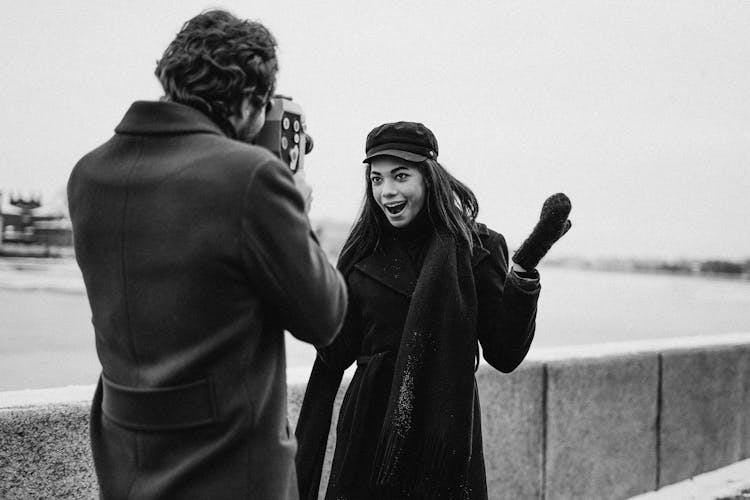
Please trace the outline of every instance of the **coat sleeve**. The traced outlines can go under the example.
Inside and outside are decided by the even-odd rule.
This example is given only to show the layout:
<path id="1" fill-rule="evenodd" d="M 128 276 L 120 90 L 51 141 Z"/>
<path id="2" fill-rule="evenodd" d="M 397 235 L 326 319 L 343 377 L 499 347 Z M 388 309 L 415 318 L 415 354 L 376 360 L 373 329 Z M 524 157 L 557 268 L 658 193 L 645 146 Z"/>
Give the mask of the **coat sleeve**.
<path id="1" fill-rule="evenodd" d="M 244 198 L 242 218 L 242 251 L 246 266 L 252 270 L 251 278 L 281 320 L 283 327 L 299 339 L 319 347 L 329 344 L 337 334 L 343 322 L 347 304 L 346 286 L 341 275 L 329 262 L 311 230 L 304 208 L 304 203 L 288 170 L 274 161 L 268 161 L 257 169 L 248 183 Z"/>
<path id="2" fill-rule="evenodd" d="M 509 269 L 508 248 L 503 236 L 491 231 L 484 243 L 490 254 L 479 263 L 475 270 L 475 279 L 478 303 L 478 335 L 484 358 L 493 367 L 505 373 L 513 371 L 524 359 L 529 349 L 535 332 L 537 304 L 541 288 L 537 271 L 535 279 L 523 279 Z"/>
<path id="3" fill-rule="evenodd" d="M 362 334 L 359 309 L 353 301 L 349 306 L 341 333 L 329 346 L 319 349 L 305 393 L 298 420 L 295 434 L 298 444 L 296 463 L 300 500 L 317 500 L 335 399 L 345 370 L 354 362 L 360 350 Z"/>

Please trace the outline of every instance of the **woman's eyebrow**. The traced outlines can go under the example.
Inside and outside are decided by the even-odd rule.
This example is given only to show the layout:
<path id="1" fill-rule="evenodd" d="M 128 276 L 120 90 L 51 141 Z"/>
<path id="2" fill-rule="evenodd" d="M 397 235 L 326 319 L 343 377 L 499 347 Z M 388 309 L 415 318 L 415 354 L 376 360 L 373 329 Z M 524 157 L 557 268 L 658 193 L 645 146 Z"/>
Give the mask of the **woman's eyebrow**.
<path id="1" fill-rule="evenodd" d="M 392 169 L 388 172 L 390 175 L 394 175 L 399 172 L 399 171 L 404 170 L 408 171 L 409 168 L 406 166 L 399 166 Z M 380 172 L 375 170 L 372 170 L 370 174 L 371 178 L 374 175 L 381 176 L 384 174 Z"/>

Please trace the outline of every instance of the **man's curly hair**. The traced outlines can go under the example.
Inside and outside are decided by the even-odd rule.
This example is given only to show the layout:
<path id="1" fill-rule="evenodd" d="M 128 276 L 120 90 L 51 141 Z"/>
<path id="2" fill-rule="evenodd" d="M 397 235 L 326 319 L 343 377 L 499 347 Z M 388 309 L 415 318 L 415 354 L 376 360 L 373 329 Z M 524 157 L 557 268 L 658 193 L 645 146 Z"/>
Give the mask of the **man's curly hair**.
<path id="1" fill-rule="evenodd" d="M 239 112 L 239 107 L 244 97 L 249 96 L 253 104 L 260 107 L 273 94 L 278 66 L 276 55 L 276 40 L 266 27 L 257 22 L 239 19 L 230 13 L 222 10 L 212 10 L 200 14 L 186 22 L 157 63 L 155 72 L 169 100 L 191 106 L 207 114 L 233 138 L 236 133 L 227 118 Z"/>

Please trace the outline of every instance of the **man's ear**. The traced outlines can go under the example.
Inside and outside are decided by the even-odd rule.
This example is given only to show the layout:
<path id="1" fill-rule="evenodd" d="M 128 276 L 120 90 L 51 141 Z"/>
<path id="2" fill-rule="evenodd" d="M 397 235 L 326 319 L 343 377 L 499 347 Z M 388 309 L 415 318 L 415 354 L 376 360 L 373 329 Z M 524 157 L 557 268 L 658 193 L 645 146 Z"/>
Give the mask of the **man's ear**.
<path id="1" fill-rule="evenodd" d="M 234 108 L 234 112 L 228 118 L 228 120 L 237 131 L 240 128 L 244 122 L 247 122 L 254 109 L 249 96 L 247 96 L 242 98 L 237 107 Z"/>
<path id="2" fill-rule="evenodd" d="M 243 120 L 246 120 L 251 114 L 253 110 L 253 107 L 251 103 L 250 96 L 245 96 L 242 100 L 240 104 L 240 113 Z"/>

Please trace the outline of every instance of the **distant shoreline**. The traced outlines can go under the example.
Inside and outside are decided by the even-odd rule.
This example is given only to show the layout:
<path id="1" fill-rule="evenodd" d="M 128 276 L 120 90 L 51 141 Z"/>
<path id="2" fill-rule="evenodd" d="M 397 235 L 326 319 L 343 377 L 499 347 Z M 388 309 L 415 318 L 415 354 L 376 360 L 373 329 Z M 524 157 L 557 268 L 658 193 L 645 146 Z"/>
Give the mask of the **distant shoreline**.
<path id="1" fill-rule="evenodd" d="M 715 279 L 722 279 L 742 281 L 750 281 L 750 261 L 739 263 L 728 261 L 687 261 L 677 264 L 662 262 L 652 262 L 645 264 L 641 262 L 624 260 L 612 261 L 585 261 L 581 260 L 559 261 L 544 262 L 544 267 L 552 267 L 618 273 L 681 276 Z"/>
<path id="2" fill-rule="evenodd" d="M 0 291 L 37 292 L 71 295 L 85 295 L 86 291 L 81 275 L 73 258 L 38 259 L 14 258 L 10 259 L 0 258 Z M 591 272 L 598 272 L 637 275 L 666 276 L 681 276 L 711 280 L 743 282 L 750 282 L 750 273 L 737 274 L 733 273 L 691 271 L 648 268 L 623 268 L 586 264 L 563 263 L 552 261 L 541 266 L 540 271 L 544 274 L 544 268 L 564 269 Z"/>
<path id="3" fill-rule="evenodd" d="M 552 263 L 546 263 L 545 267 L 555 268 L 574 269 L 586 271 L 627 274 L 659 275 L 668 276 L 681 276 L 705 279 L 713 279 L 737 281 L 750 281 L 750 273 L 737 274 L 735 273 L 709 272 L 675 271 L 663 269 L 624 269 L 590 266 L 581 266 Z"/>

